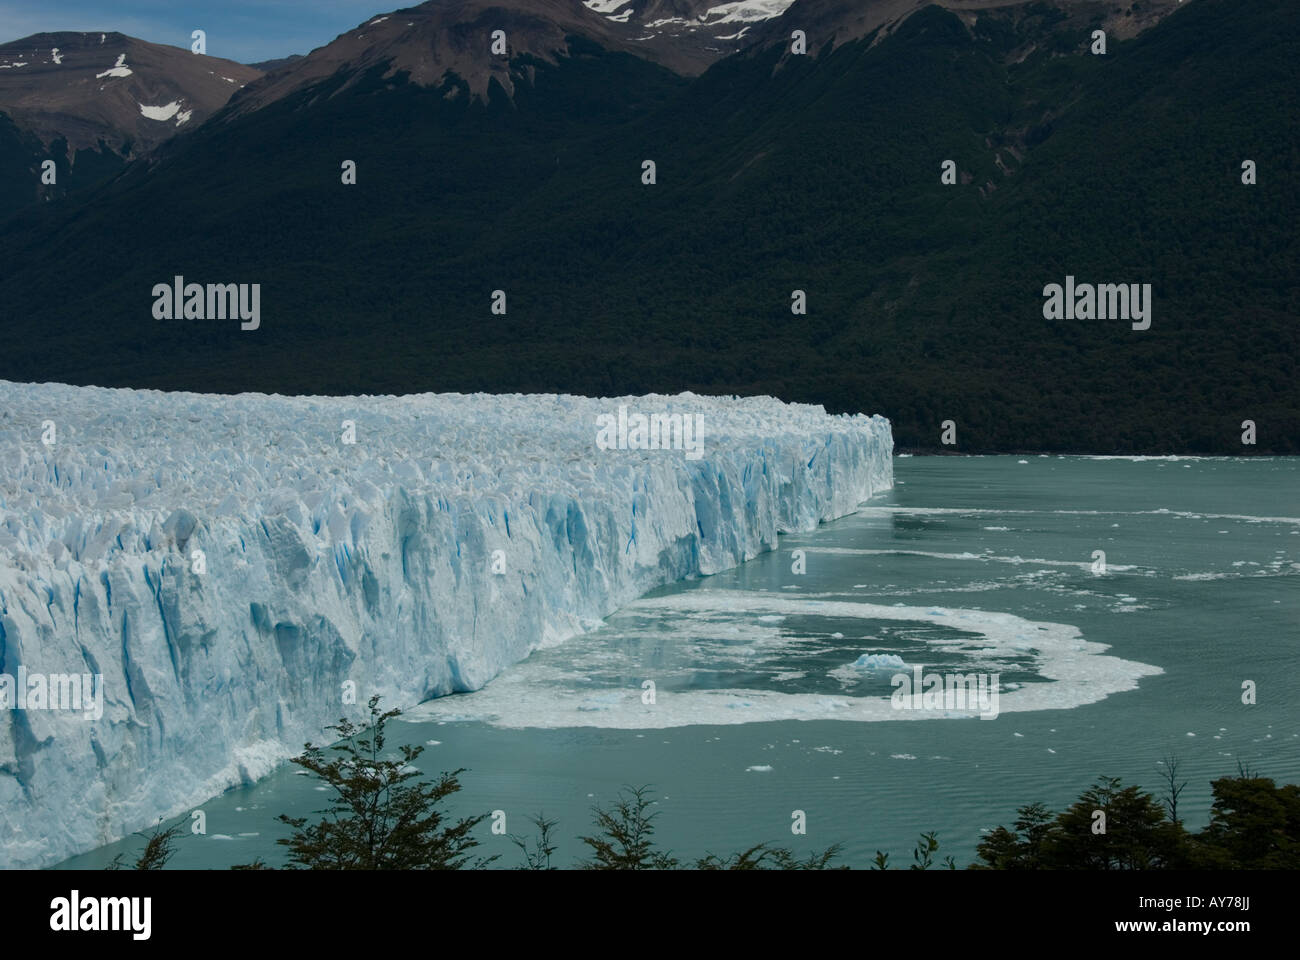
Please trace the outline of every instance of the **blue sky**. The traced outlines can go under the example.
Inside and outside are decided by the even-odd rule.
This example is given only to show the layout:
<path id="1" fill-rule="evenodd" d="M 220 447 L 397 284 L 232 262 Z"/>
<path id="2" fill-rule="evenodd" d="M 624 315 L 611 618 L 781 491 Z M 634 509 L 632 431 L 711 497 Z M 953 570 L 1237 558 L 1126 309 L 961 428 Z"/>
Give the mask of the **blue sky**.
<path id="1" fill-rule="evenodd" d="M 188 0 L 56 0 L 0 0 L 0 44 L 43 31 L 117 31 L 149 41 L 190 48 L 190 34 L 195 28 L 207 31 L 207 54 L 247 63 L 295 54 L 304 54 L 378 14 L 419 4 L 420 0 Z"/>

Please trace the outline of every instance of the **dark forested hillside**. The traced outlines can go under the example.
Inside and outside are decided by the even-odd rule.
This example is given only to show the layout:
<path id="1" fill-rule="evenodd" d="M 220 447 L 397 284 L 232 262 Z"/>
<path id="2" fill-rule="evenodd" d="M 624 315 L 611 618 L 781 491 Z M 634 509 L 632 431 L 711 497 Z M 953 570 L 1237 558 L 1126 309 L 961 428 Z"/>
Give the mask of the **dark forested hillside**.
<path id="1" fill-rule="evenodd" d="M 1089 29 L 1038 3 L 962 16 L 931 6 L 889 32 L 800 57 L 768 44 L 725 59 L 694 80 L 578 40 L 557 65 L 519 57 L 513 97 L 496 85 L 485 104 L 459 84 L 420 88 L 376 69 L 357 83 L 334 79 L 244 116 L 215 118 L 92 194 L 31 208 L 0 228 L 0 378 L 223 392 L 402 393 L 431 390 L 760 393 L 890 416 L 900 447 L 938 447 L 941 420 L 956 421 L 958 449 L 1124 452 L 1300 452 L 1300 288 L 1295 225 L 1300 217 L 1300 15 L 1288 0 L 1195 0 L 1140 36 L 1089 55 Z M 237 321 L 154 319 L 151 288 L 180 274 L 189 282 L 261 284 L 261 329 L 242 333 Z M 1081 283 L 1151 283 L 1151 329 L 1120 319 L 1044 320 L 1043 288 L 1073 275 Z M 1240 423 L 1257 422 L 1259 447 L 1242 448 Z M 793 290 L 807 291 L 807 316 L 790 313 Z M 940 183 L 943 161 L 956 161 L 959 183 Z M 340 183 L 342 161 L 356 161 L 357 184 Z M 507 314 L 490 312 L 492 291 L 507 292 Z M 1242 184 L 1242 161 L 1256 162 L 1258 184 Z M 644 160 L 656 162 L 656 184 L 641 183 Z"/>

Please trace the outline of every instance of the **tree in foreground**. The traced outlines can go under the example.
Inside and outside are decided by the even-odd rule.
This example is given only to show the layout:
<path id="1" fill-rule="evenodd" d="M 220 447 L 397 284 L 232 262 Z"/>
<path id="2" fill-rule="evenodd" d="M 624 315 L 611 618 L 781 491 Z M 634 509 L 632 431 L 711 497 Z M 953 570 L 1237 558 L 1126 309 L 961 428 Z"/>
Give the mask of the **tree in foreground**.
<path id="1" fill-rule="evenodd" d="M 1243 767 L 1237 777 L 1224 777 L 1212 782 L 1213 800 L 1210 822 L 1204 830 L 1194 836 L 1195 866 L 1205 869 L 1300 869 L 1300 786 L 1290 784 L 1278 787 L 1272 779 L 1258 776 Z"/>
<path id="2" fill-rule="evenodd" d="M 934 857 L 938 852 L 940 845 L 937 836 L 937 830 L 922 834 L 913 852 L 914 862 L 909 866 L 909 870 L 930 870 L 934 863 Z M 956 870 L 956 864 L 953 856 L 946 856 L 942 862 L 945 868 L 949 870 Z"/>
<path id="3" fill-rule="evenodd" d="M 414 763 L 425 747 L 402 745 L 397 758 L 384 757 L 386 723 L 401 713 L 397 709 L 381 712 L 378 695 L 369 699 L 369 725 L 359 726 L 345 718 L 329 728 L 337 733 L 339 742 L 330 748 L 335 757 L 309 742 L 294 762 L 319 778 L 335 792 L 335 799 L 317 823 L 282 815 L 277 819 L 293 828 L 293 835 L 276 841 L 288 848 L 290 869 L 420 870 L 482 867 L 496 858 L 471 858 L 470 851 L 479 844 L 470 833 L 485 815 L 449 822 L 440 808 L 444 800 L 460 790 L 459 769 L 430 782 L 421 779 Z"/>
<path id="4" fill-rule="evenodd" d="M 982 863 L 976 864 L 975 868 L 1011 870 L 1044 869 L 1042 853 L 1043 842 L 1054 821 L 1054 816 L 1047 806 L 1040 801 L 1018 808 L 1018 816 L 1011 830 L 1001 825 L 991 831 L 977 847 L 977 852 Z"/>
<path id="5" fill-rule="evenodd" d="M 1186 866 L 1189 850 L 1188 837 L 1181 825 L 1166 818 L 1167 804 L 1133 786 L 1124 787 L 1118 778 L 1100 777 L 1070 807 L 1055 816 L 1040 802 L 1020 808 L 1014 831 L 998 826 L 977 847 L 981 868 L 1021 870 L 1044 869 L 1073 870 L 1156 870 Z"/>
<path id="6" fill-rule="evenodd" d="M 830 866 L 831 862 L 840 854 L 841 844 L 835 844 L 819 852 L 813 852 L 802 858 L 786 848 L 769 846 L 763 842 L 741 852 L 724 858 L 712 853 L 696 861 L 695 868 L 702 870 L 800 870 L 849 869 L 847 865 Z"/>
<path id="7" fill-rule="evenodd" d="M 1168 819 L 1174 823 L 1182 823 L 1178 814 L 1179 799 L 1187 785 L 1187 781 L 1180 779 L 1181 760 L 1176 754 L 1170 753 L 1157 762 L 1157 768 L 1164 786 L 1164 793 L 1162 801 L 1168 814 Z"/>
<path id="8" fill-rule="evenodd" d="M 175 852 L 175 841 L 180 834 L 185 823 L 180 822 L 164 830 L 160 824 L 146 839 L 146 846 L 132 867 L 136 870 L 161 870 Z M 110 870 L 123 870 L 122 861 L 124 854 L 119 853 L 105 869 Z"/>
<path id="9" fill-rule="evenodd" d="M 528 818 L 537 829 L 537 835 L 531 846 L 526 838 L 510 835 L 509 839 L 521 850 L 525 861 L 519 869 L 530 870 L 555 870 L 551 863 L 551 858 L 557 848 L 552 834 L 559 821 L 554 818 L 547 818 L 542 812 L 538 816 Z"/>
<path id="10" fill-rule="evenodd" d="M 593 852 L 592 859 L 580 865 L 586 869 L 609 870 L 651 870 L 674 869 L 679 861 L 667 852 L 655 850 L 653 841 L 654 821 L 658 813 L 646 813 L 653 803 L 648 785 L 635 788 L 625 787 L 610 809 L 606 809 L 598 805 L 592 810 L 598 832 L 596 836 L 585 836 L 580 838 Z"/>

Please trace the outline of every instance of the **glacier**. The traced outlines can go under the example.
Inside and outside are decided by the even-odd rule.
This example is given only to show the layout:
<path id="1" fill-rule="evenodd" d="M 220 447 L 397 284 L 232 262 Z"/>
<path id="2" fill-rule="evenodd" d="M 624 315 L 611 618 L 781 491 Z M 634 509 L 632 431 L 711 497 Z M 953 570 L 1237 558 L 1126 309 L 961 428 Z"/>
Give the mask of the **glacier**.
<path id="1" fill-rule="evenodd" d="M 558 395 L 426 395 L 370 397 L 223 396 L 0 381 L 0 674 L 86 674 L 103 677 L 102 717 L 6 704 L 0 719 L 0 868 L 45 866 L 194 809 L 229 787 L 261 778 L 344 715 L 359 719 L 371 694 L 400 709 L 446 694 L 475 690 L 538 647 L 574 637 L 659 585 L 726 569 L 776 547 L 778 535 L 846 515 L 892 483 L 892 438 L 888 420 L 758 397 L 650 396 L 597 399 Z M 599 423 L 622 407 L 647 415 L 695 417 L 704 429 L 695 459 L 673 449 L 602 449 L 596 442 Z"/>

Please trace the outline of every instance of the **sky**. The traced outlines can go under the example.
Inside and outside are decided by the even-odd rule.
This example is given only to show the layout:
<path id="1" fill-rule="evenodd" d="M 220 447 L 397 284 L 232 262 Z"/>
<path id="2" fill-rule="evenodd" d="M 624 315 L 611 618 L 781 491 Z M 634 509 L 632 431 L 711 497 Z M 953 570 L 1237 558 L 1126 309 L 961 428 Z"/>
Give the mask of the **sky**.
<path id="1" fill-rule="evenodd" d="M 189 48 L 193 29 L 205 30 L 208 55 L 247 63 L 307 53 L 376 15 L 419 4 L 420 0 L 57 0 L 57 4 L 37 0 L 0 0 L 0 44 L 43 31 L 120 32 L 151 42 Z"/>

